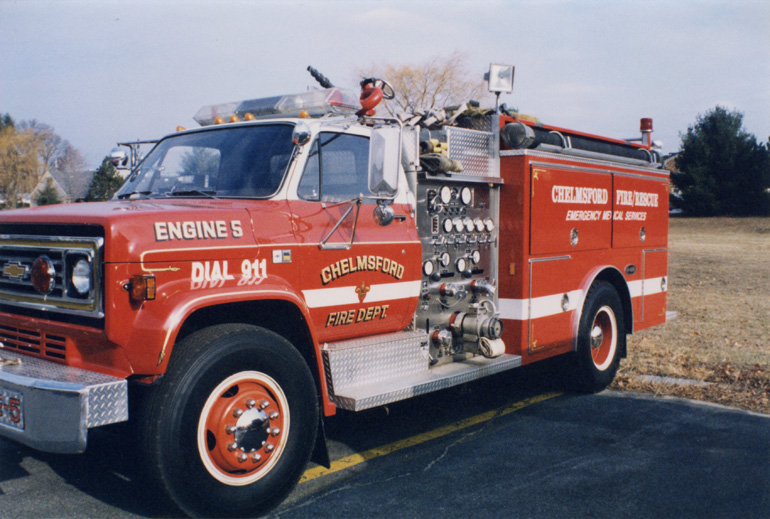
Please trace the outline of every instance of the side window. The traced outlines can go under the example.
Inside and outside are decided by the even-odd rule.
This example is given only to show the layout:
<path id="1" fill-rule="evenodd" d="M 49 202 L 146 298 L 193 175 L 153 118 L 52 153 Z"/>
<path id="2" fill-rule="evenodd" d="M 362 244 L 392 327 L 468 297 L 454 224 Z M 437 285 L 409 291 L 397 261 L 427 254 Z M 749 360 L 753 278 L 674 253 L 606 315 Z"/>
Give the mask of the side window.
<path id="1" fill-rule="evenodd" d="M 301 199 L 331 202 L 339 202 L 352 199 L 361 194 L 369 194 L 367 178 L 368 170 L 369 140 L 365 137 L 325 132 L 320 134 L 311 147 L 309 157 L 298 188 L 298 194 Z"/>

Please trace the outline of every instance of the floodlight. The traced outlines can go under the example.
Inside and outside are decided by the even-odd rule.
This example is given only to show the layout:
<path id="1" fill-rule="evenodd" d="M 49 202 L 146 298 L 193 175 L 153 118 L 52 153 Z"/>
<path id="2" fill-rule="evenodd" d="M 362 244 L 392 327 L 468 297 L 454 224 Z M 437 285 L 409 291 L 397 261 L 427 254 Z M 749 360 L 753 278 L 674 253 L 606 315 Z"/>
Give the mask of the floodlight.
<path id="1" fill-rule="evenodd" d="M 514 74 L 515 67 L 511 65 L 491 64 L 488 75 L 488 90 L 498 94 L 503 92 L 510 93 L 513 91 Z"/>

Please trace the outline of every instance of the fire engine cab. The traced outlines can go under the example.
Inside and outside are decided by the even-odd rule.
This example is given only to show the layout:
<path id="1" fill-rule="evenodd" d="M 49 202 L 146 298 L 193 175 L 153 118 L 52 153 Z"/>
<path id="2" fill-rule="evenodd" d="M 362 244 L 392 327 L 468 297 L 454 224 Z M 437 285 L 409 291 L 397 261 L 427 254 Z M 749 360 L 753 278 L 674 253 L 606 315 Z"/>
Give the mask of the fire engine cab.
<path id="1" fill-rule="evenodd" d="M 147 459 L 148 474 L 187 514 L 207 516 L 259 514 L 280 503 L 299 479 L 313 451 L 324 454 L 323 420 L 340 409 L 357 411 L 435 391 L 559 355 L 569 361 L 571 387 L 588 393 L 608 386 L 626 352 L 626 335 L 666 321 L 668 176 L 651 141 L 652 120 L 642 118 L 640 139 L 611 139 L 546 125 L 502 108 L 483 110 L 470 104 L 438 111 L 417 111 L 392 118 L 375 115 L 376 104 L 395 95 L 384 79 L 364 79 L 361 94 L 336 87 L 312 69 L 322 88 L 303 93 L 203 107 L 195 117 L 202 127 L 166 135 L 131 170 L 123 187 L 110 202 L 51 206 L 0 213 L 0 435 L 40 450 L 67 453 L 84 451 L 90 428 L 129 420 L 136 423 L 140 455 Z M 493 65 L 489 84 L 512 76 L 512 70 Z"/>

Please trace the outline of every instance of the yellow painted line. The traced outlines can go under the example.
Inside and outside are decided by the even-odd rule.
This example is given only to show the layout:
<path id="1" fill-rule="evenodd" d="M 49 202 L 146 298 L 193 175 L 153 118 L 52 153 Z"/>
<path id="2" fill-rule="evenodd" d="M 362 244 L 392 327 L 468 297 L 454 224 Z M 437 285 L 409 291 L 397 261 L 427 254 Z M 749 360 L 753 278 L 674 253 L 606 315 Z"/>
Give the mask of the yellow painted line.
<path id="1" fill-rule="evenodd" d="M 458 421 L 443 427 L 362 452 L 341 458 L 332 462 L 330 468 L 319 466 L 306 470 L 299 482 L 303 483 L 323 476 L 341 471 L 378 457 L 384 456 L 406 448 L 421 444 L 447 435 L 454 432 L 515 412 L 529 406 L 554 398 L 563 394 L 559 392 L 552 392 L 533 397 L 490 411 Z"/>

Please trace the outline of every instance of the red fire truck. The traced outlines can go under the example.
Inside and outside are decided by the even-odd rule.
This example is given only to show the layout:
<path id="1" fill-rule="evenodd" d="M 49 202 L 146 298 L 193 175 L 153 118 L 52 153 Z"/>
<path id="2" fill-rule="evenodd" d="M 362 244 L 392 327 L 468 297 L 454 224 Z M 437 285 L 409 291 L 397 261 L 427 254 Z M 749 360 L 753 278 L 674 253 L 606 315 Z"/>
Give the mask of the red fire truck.
<path id="1" fill-rule="evenodd" d="M 452 386 L 559 355 L 569 360 L 572 387 L 582 391 L 599 391 L 610 383 L 626 350 L 626 335 L 666 321 L 668 177 L 650 140 L 652 121 L 643 118 L 639 142 L 605 138 L 546 125 L 501 109 L 483 111 L 466 106 L 440 112 L 417 112 L 394 118 L 372 115 L 379 100 L 395 95 L 388 82 L 373 77 L 362 82 L 362 93 L 336 88 L 318 74 L 323 87 L 303 93 L 204 107 L 195 116 L 201 128 L 178 131 L 160 140 L 134 168 L 112 202 L 50 206 L 0 213 L 0 435 L 46 452 L 83 452 L 90 428 L 126 421 L 136 422 L 140 454 L 147 459 L 149 476 L 188 514 L 245 516 L 266 511 L 281 501 L 299 479 L 313 451 L 325 455 L 322 421 L 340 409 L 358 411 Z"/>

